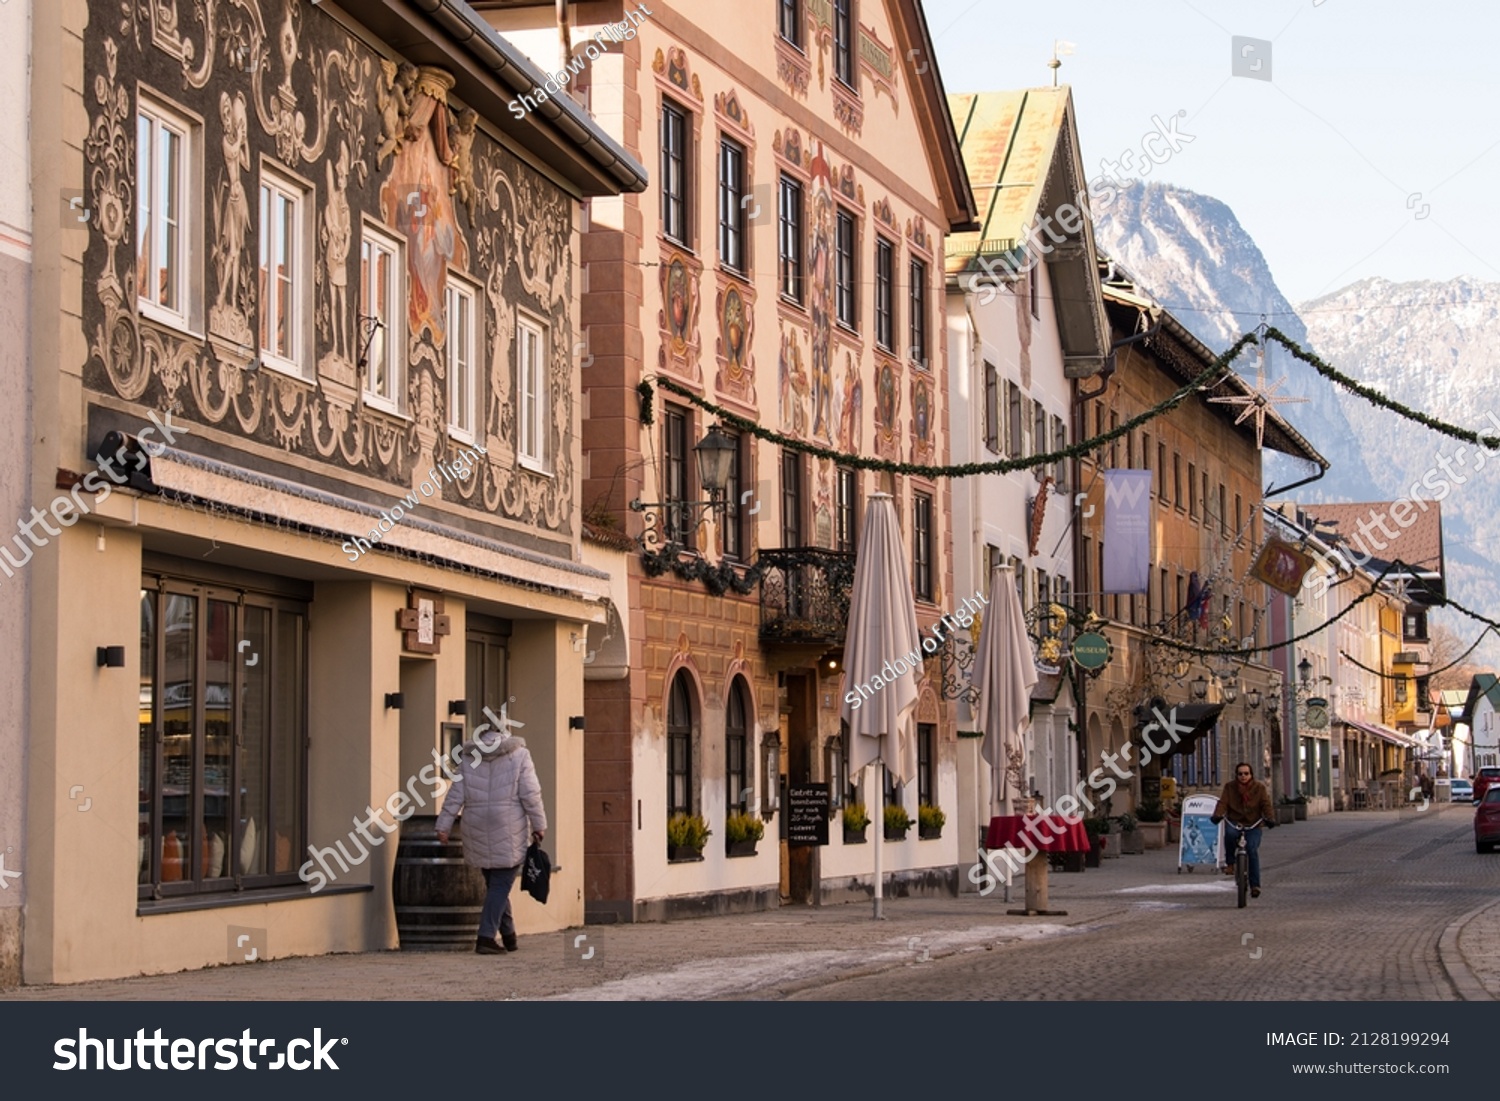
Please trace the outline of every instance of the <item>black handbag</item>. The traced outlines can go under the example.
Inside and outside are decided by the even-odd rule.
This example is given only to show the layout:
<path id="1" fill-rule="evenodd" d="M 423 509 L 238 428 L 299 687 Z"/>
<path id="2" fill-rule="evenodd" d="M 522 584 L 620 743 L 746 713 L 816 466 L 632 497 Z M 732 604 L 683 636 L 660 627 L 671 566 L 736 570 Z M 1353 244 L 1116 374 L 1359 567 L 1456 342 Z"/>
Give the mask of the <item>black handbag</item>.
<path id="1" fill-rule="evenodd" d="M 538 901 L 545 904 L 549 894 L 552 865 L 549 857 L 538 843 L 534 842 L 528 847 L 522 868 L 521 881 L 521 888 Z"/>

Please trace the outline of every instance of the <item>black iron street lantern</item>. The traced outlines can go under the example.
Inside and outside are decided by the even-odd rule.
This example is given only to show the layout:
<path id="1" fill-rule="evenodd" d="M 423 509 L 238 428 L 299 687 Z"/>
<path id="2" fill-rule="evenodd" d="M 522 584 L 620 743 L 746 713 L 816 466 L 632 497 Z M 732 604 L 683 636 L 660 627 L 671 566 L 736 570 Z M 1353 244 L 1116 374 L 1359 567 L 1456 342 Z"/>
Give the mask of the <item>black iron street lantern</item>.
<path id="1" fill-rule="evenodd" d="M 1296 665 L 1299 681 L 1303 688 L 1309 687 L 1311 683 L 1313 666 L 1311 662 L 1304 656 Z"/>
<path id="2" fill-rule="evenodd" d="M 700 482 L 710 496 L 711 501 L 716 502 L 725 491 L 736 451 L 736 443 L 722 431 L 718 425 L 713 425 L 705 436 L 693 449 L 696 457 Z"/>
<path id="3" fill-rule="evenodd" d="M 700 484 L 709 496 L 705 501 L 678 500 L 652 503 L 643 502 L 638 498 L 630 502 L 631 511 L 653 513 L 659 510 L 665 514 L 666 549 L 681 549 L 687 532 L 696 526 L 695 513 L 699 511 L 724 512 L 728 507 L 726 491 L 737 448 L 735 441 L 714 424 L 693 450 Z M 649 548 L 660 541 L 650 532 L 657 522 L 653 514 L 646 518 L 648 533 L 636 540 L 644 547 Z"/>
<path id="4" fill-rule="evenodd" d="M 1253 711 L 1259 709 L 1262 701 L 1261 693 L 1256 688 L 1250 688 L 1246 694 L 1246 703 L 1249 709 Z"/>
<path id="5" fill-rule="evenodd" d="M 1205 677 L 1201 674 L 1195 677 L 1191 683 L 1191 688 L 1194 699 L 1203 700 L 1207 697 L 1208 683 Z"/>

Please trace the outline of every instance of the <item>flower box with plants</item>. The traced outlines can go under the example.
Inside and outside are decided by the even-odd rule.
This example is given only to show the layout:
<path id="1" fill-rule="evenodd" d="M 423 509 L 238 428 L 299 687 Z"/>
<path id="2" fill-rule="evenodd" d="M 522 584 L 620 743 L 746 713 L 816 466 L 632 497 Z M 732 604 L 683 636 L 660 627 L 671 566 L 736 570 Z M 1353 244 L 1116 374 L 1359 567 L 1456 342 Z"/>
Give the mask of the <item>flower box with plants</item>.
<path id="1" fill-rule="evenodd" d="M 755 815 L 731 811 L 726 817 L 725 827 L 726 855 L 731 857 L 755 856 L 757 843 L 764 836 L 764 823 Z"/>
<path id="2" fill-rule="evenodd" d="M 946 819 L 945 813 L 938 807 L 927 804 L 920 804 L 918 812 L 918 829 L 919 839 L 935 839 L 940 838 Z"/>
<path id="3" fill-rule="evenodd" d="M 1293 807 L 1295 821 L 1304 821 L 1307 819 L 1308 801 L 1305 794 L 1300 793 L 1290 798 L 1290 802 Z"/>
<path id="4" fill-rule="evenodd" d="M 889 841 L 902 841 L 913 822 L 903 806 L 898 804 L 886 805 L 884 812 L 884 831 L 885 839 Z"/>
<path id="5" fill-rule="evenodd" d="M 667 832 L 669 861 L 675 862 L 696 861 L 702 859 L 702 852 L 711 831 L 702 816 L 678 813 L 669 820 Z"/>
<path id="6" fill-rule="evenodd" d="M 1276 820 L 1279 825 L 1290 824 L 1296 820 L 1296 808 L 1290 798 L 1284 796 L 1275 806 Z"/>
<path id="7" fill-rule="evenodd" d="M 1143 853 L 1145 849 L 1145 836 L 1138 828 L 1138 818 L 1133 814 L 1128 812 L 1116 817 L 1120 830 L 1120 851 L 1125 854 L 1135 855 Z"/>
<path id="8" fill-rule="evenodd" d="M 866 808 L 861 802 L 851 802 L 844 807 L 842 813 L 843 836 L 845 844 L 858 844 L 867 842 L 866 831 L 870 821 Z"/>

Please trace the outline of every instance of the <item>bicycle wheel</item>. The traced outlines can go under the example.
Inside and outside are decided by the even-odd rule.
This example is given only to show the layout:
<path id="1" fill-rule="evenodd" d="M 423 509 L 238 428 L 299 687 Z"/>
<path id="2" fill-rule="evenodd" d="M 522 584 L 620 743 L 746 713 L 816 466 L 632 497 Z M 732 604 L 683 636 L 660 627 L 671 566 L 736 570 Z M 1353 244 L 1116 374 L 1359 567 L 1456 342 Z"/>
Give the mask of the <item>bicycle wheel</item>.
<path id="1" fill-rule="evenodd" d="M 1236 855 L 1235 876 L 1237 890 L 1238 908 L 1246 907 L 1249 884 L 1249 862 L 1247 852 L 1241 851 Z"/>

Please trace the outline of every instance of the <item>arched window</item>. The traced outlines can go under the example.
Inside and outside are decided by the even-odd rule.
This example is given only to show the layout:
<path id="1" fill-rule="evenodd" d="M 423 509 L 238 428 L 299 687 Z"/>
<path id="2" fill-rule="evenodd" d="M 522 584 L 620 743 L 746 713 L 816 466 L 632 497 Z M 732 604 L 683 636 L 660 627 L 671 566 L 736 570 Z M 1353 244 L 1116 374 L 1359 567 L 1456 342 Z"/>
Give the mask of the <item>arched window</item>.
<path id="1" fill-rule="evenodd" d="M 688 674 L 680 669 L 673 681 L 669 699 L 667 730 L 668 736 L 668 818 L 678 813 L 693 814 L 692 785 L 692 699 Z"/>
<path id="2" fill-rule="evenodd" d="M 732 811 L 747 813 L 752 791 L 749 779 L 748 726 L 749 709 L 743 680 L 737 676 L 731 687 L 726 707 L 725 727 L 726 805 Z"/>

